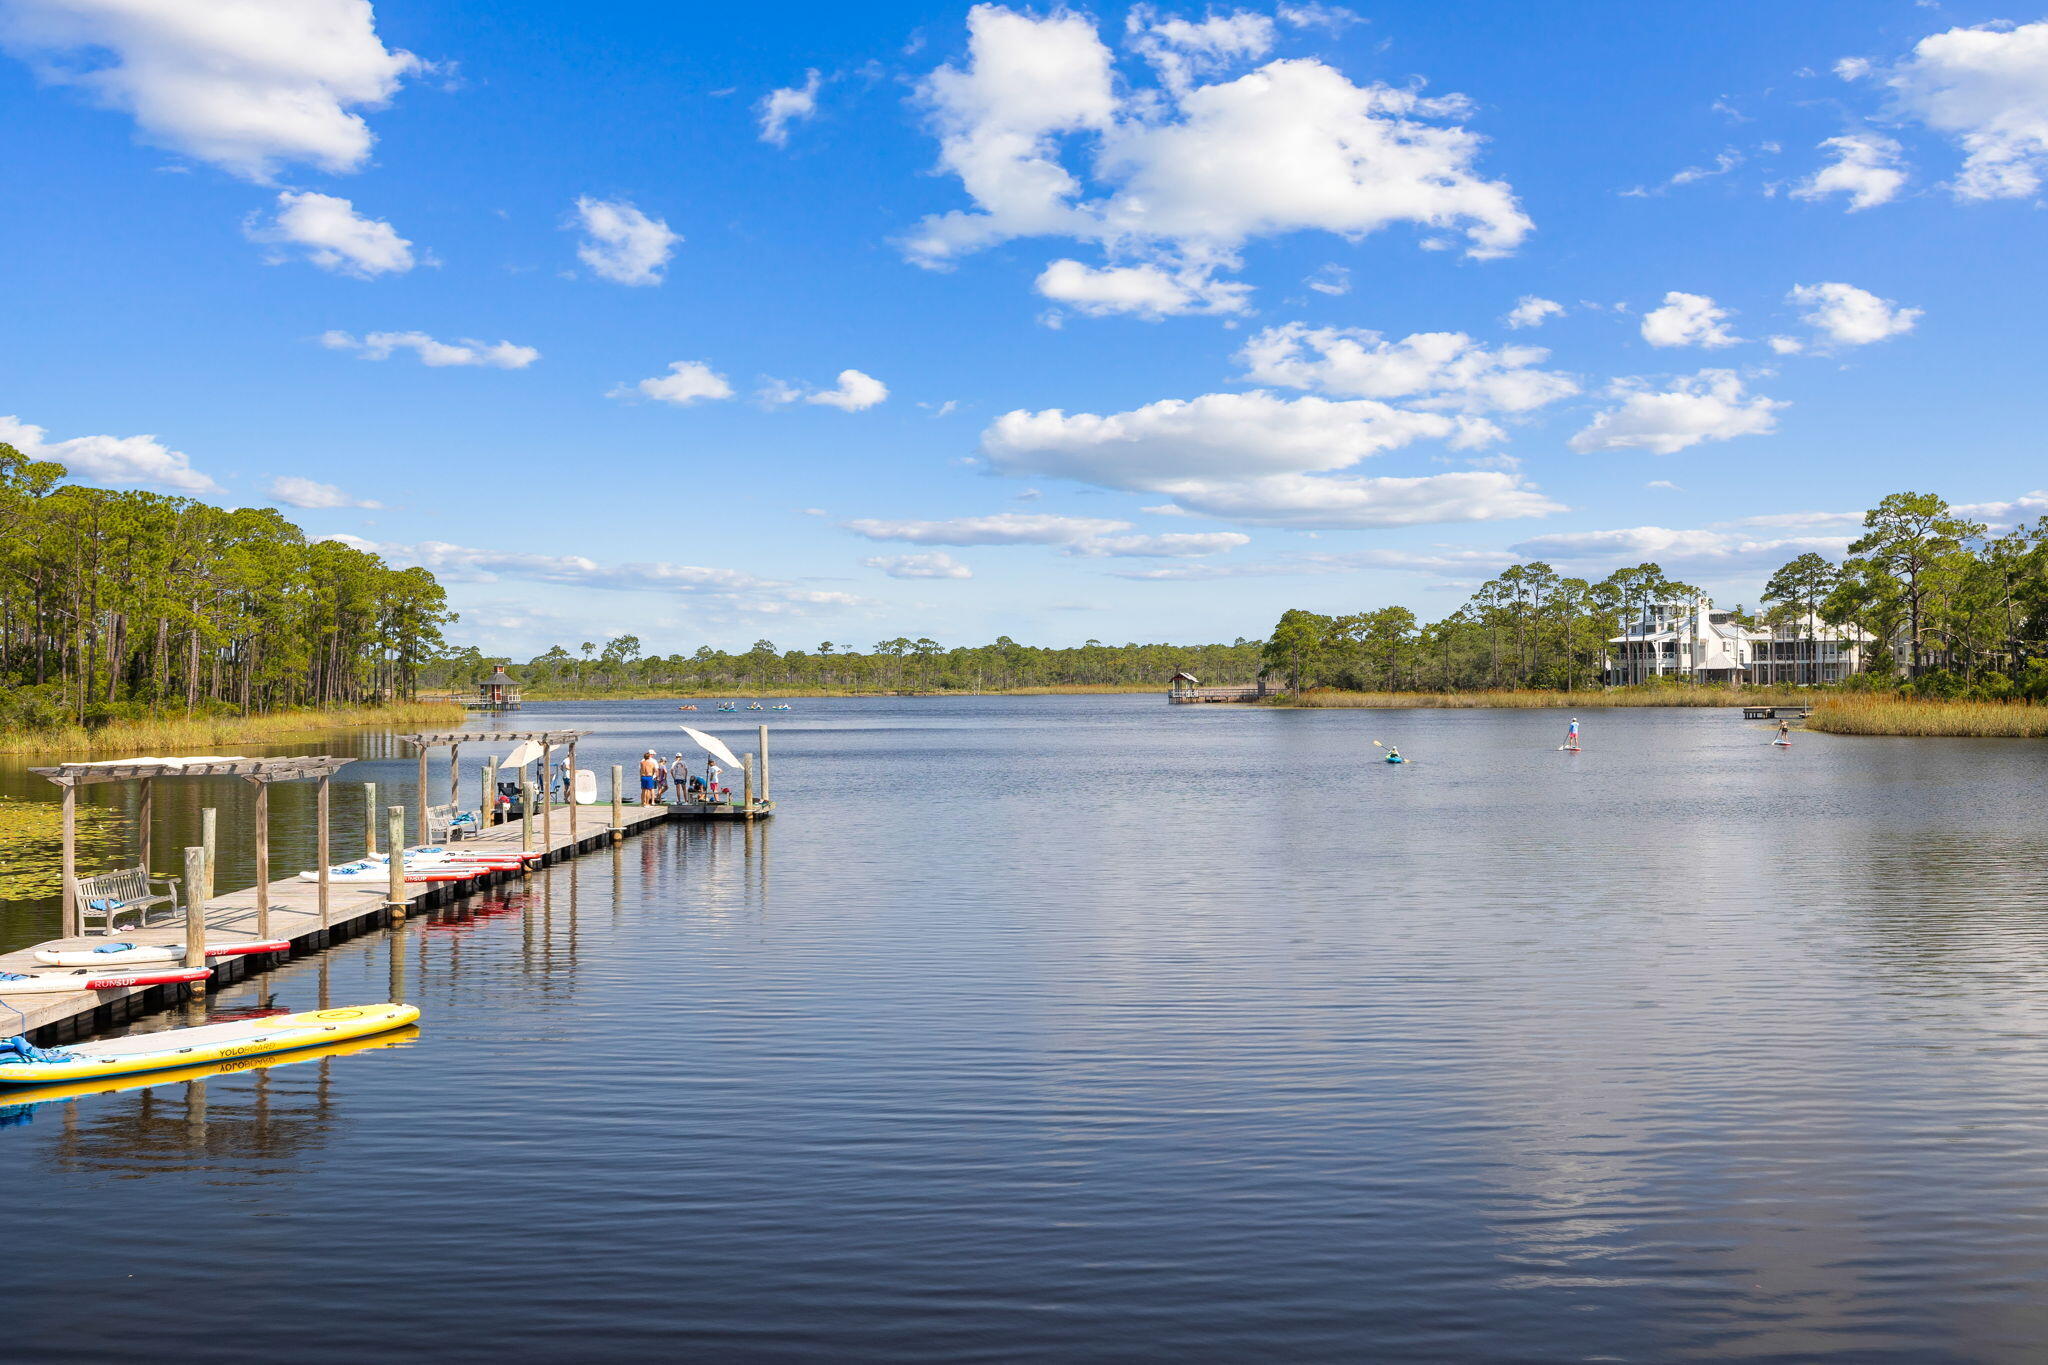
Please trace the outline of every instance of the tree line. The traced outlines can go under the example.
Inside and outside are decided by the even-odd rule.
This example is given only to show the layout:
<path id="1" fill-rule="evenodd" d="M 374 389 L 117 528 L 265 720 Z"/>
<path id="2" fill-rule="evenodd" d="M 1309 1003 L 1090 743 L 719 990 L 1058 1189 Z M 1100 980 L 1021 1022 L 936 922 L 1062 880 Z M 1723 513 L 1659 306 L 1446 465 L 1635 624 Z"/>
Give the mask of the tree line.
<path id="1" fill-rule="evenodd" d="M 705 645 L 690 653 L 643 654 L 639 637 L 625 634 L 603 643 L 584 642 L 574 651 L 559 645 L 521 664 L 470 649 L 451 654 L 428 668 L 430 684 L 468 691 L 501 662 L 533 695 L 656 692 L 677 695 L 716 695 L 722 692 L 992 692 L 1018 689 L 1094 686 L 1147 686 L 1164 690 L 1175 669 L 1186 668 L 1205 680 L 1224 684 L 1252 682 L 1261 665 L 1261 641 L 1239 639 L 1233 643 L 1186 646 L 1090 641 L 1073 648 L 1023 646 L 1006 636 L 986 645 L 948 648 L 928 638 L 883 640 L 867 650 L 826 640 L 810 650 L 782 648 L 763 638 L 745 652 L 729 653 Z"/>
<path id="2" fill-rule="evenodd" d="M 1754 628 L 1788 624 L 1796 638 L 1840 638 L 1859 628 L 1875 640 L 1861 652 L 1862 673 L 1850 685 L 1895 687 L 1917 695 L 2048 698 L 2048 517 L 1994 534 L 1933 494 L 1894 493 L 1864 515 L 1861 533 L 1838 562 L 1817 553 L 1801 554 L 1769 576 L 1758 611 L 1729 607 L 1733 619 Z M 1482 585 L 1447 618 L 1426 624 L 1404 606 L 1330 615 L 1294 609 L 1284 612 L 1261 652 L 1264 668 L 1291 690 L 1320 685 L 1366 690 L 1572 689 L 1601 682 L 1608 644 L 1652 604 L 1695 599 L 1701 591 L 1646 562 L 1596 580 L 1564 575 L 1545 562 L 1514 565 Z"/>
<path id="3" fill-rule="evenodd" d="M 424 569 L 393 569 L 378 557 L 338 543 L 313 541 L 273 509 L 222 509 L 188 498 L 66 485 L 60 463 L 32 460 L 0 442 L 0 723 L 26 727 L 84 724 L 167 713 L 259 712 L 411 695 L 427 662 L 445 649 L 442 629 L 452 621 L 440 584 Z"/>

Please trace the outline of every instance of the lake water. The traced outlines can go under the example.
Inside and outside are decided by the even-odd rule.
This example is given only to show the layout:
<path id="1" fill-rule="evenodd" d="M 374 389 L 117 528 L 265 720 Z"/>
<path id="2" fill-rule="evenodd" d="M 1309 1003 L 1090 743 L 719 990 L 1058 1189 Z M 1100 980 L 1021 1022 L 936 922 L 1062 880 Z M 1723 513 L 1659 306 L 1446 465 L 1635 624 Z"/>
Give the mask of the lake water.
<path id="1" fill-rule="evenodd" d="M 1575 757 L 1556 712 L 1351 712 L 1167 706 L 1157 697 L 808 701 L 775 720 L 775 821 L 755 829 L 667 827 L 397 931 L 375 933 L 219 993 L 213 1012 L 409 998 L 425 1011 L 416 1040 L 359 1054 L 0 1113 L 8 1272 L 0 1351 L 8 1359 L 788 1361 L 2034 1360 L 2048 1323 L 2048 911 L 2041 802 L 2048 744 L 1801 737 L 1785 752 L 1734 711 L 1593 711 Z M 677 733 L 671 704 L 532 705 L 513 723 L 594 729 L 581 756 L 599 771 Z M 160 795 L 160 849 L 187 842 L 190 807 L 246 801 L 244 791 L 192 782 L 190 798 Z M 305 799 L 279 790 L 279 869 L 306 865 Z M 6 947 L 54 932 L 49 908 L 7 907 Z M 410 782 L 411 761 L 386 758 L 342 775 Z M 750 736 L 745 718 L 702 713 L 692 723 Z M 1372 739 L 1398 744 L 1411 763 L 1378 764 Z"/>

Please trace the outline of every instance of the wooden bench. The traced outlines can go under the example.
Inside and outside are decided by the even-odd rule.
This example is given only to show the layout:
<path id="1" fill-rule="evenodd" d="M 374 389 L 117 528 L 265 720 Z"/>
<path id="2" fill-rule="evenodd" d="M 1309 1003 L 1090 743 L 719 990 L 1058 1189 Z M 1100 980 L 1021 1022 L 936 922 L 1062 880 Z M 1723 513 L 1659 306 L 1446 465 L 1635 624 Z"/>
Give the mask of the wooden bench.
<path id="1" fill-rule="evenodd" d="M 476 838 L 480 830 L 473 815 L 452 805 L 438 805 L 427 808 L 427 842 L 431 845 L 443 844 L 458 838 Z"/>
<path id="2" fill-rule="evenodd" d="M 81 931 L 86 932 L 113 933 L 119 926 L 120 915 L 134 914 L 137 928 L 150 922 L 150 908 L 167 904 L 174 913 L 178 909 L 177 877 L 155 877 L 139 866 L 74 879 L 73 884 Z M 149 890 L 153 884 L 164 884 L 169 889 L 159 894 Z"/>

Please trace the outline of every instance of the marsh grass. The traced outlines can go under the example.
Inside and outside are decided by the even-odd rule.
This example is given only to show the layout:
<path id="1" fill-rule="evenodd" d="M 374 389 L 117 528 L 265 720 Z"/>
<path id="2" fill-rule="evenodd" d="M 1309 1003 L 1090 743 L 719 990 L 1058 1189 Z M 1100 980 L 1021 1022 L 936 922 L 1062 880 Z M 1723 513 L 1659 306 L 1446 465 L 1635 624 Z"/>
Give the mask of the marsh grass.
<path id="1" fill-rule="evenodd" d="M 1843 694 L 1821 698 L 1804 724 L 1807 729 L 1842 735 L 2013 738 L 2048 737 L 2048 706 L 2026 701 L 1960 701 L 1904 697 L 1887 694 Z"/>
<path id="2" fill-rule="evenodd" d="M 1575 691 L 1513 690 L 1509 689 L 1450 692 L 1364 692 L 1314 689 L 1299 696 L 1271 699 L 1265 704 L 1305 708 L 1582 709 L 1621 707 L 1725 707 L 1808 704 L 1814 696 L 1794 689 L 1747 688 L 1739 690 L 1716 686 L 1657 686 Z"/>
<path id="3" fill-rule="evenodd" d="M 344 728 L 372 727 L 387 728 L 445 726 L 461 722 L 463 708 L 446 702 L 403 702 L 376 706 L 286 711 L 252 716 L 166 717 L 116 721 L 98 728 L 68 726 L 0 733 L 0 752 L 53 756 L 84 752 L 128 751 L 136 752 L 207 748 L 222 745 L 280 742 L 300 735 Z"/>

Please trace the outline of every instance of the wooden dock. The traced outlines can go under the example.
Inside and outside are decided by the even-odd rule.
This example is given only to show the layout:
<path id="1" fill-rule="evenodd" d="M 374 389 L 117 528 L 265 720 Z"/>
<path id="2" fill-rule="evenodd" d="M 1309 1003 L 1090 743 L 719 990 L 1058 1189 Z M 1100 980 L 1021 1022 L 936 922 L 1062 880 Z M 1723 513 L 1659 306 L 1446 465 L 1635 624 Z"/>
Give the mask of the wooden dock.
<path id="1" fill-rule="evenodd" d="M 392 904 L 386 884 L 330 883 L 328 923 L 321 924 L 317 883 L 300 880 L 294 871 L 289 878 L 268 883 L 269 938 L 291 942 L 291 953 L 215 959 L 210 985 L 231 983 L 289 956 L 296 957 L 524 875 L 518 870 L 490 870 L 450 882 L 406 883 L 404 904 Z M 750 807 L 736 804 L 623 805 L 615 833 L 609 803 L 578 806 L 578 832 L 570 836 L 567 804 L 534 814 L 529 835 L 524 821 L 507 821 L 463 846 L 514 851 L 530 846 L 542 866 L 563 861 L 669 821 L 749 821 L 771 817 L 774 804 L 763 800 Z M 42 1047 L 70 1041 L 180 1002 L 191 992 L 187 985 L 168 984 L 60 994 L 0 995 L 0 1037 L 19 1033 Z M 27 973 L 46 969 L 33 957 L 37 950 L 92 948 L 114 941 L 183 947 L 187 925 L 178 920 L 125 932 L 117 940 L 102 936 L 57 939 L 0 955 L 0 972 Z M 254 939 L 257 935 L 257 892 L 255 887 L 211 897 L 204 911 L 209 940 Z"/>

